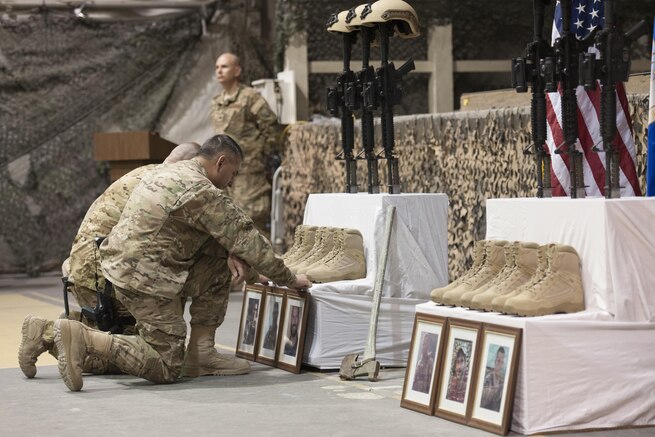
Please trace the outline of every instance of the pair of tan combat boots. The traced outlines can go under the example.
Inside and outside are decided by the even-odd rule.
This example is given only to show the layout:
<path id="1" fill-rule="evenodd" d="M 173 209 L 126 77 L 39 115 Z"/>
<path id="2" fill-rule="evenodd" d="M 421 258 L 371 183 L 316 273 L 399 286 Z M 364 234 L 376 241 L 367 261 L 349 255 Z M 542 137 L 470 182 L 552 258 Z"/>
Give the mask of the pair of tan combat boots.
<path id="1" fill-rule="evenodd" d="M 366 265 L 364 253 L 363 239 L 361 233 L 355 229 L 311 226 L 307 225 L 300 225 L 296 228 L 293 247 L 283 256 L 285 264 L 294 274 L 306 274 L 311 281 L 323 283 L 344 280 L 352 280 L 366 277 Z"/>
<path id="2" fill-rule="evenodd" d="M 446 305 L 459 306 L 474 309 L 526 316 L 539 316 L 557 313 L 571 313 L 584 310 L 584 300 L 579 256 L 576 250 L 568 245 L 552 244 L 540 245 L 528 242 L 509 242 L 501 240 L 484 240 L 477 242 L 474 249 L 473 266 L 462 277 L 445 287 L 436 289 L 431 292 L 431 300 Z"/>

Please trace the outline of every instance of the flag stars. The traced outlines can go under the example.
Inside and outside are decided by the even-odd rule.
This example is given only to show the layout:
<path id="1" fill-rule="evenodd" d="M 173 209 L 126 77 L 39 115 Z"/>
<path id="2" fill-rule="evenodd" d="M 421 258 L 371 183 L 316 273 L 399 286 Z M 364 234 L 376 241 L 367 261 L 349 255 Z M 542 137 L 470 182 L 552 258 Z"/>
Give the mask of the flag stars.
<path id="1" fill-rule="evenodd" d="M 587 28 L 589 32 L 593 32 L 598 26 L 596 25 L 592 25 L 588 28 Z"/>
<path id="2" fill-rule="evenodd" d="M 593 9 L 591 13 L 590 14 L 592 18 L 592 20 L 594 19 L 598 19 L 599 17 L 599 10 Z"/>
<path id="3" fill-rule="evenodd" d="M 576 29 L 578 29 L 582 28 L 584 23 L 583 22 L 579 17 L 578 20 L 574 23 L 576 27 Z"/>
<path id="4" fill-rule="evenodd" d="M 581 14 L 585 12 L 586 6 L 587 5 L 579 4 L 576 8 L 579 14 Z"/>

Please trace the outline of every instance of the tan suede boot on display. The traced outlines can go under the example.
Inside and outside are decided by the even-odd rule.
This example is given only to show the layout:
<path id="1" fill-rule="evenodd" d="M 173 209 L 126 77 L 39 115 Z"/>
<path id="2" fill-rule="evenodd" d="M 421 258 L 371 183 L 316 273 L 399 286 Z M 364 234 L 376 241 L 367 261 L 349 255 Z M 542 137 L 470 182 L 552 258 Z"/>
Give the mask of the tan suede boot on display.
<path id="1" fill-rule="evenodd" d="M 505 260 L 504 249 L 508 242 L 504 240 L 488 240 L 485 252 L 485 261 L 483 265 L 477 273 L 463 282 L 461 285 L 445 293 L 442 297 L 442 304 L 455 306 L 460 304 L 461 296 L 465 293 L 473 290 L 493 280 L 498 275 L 505 265 Z"/>
<path id="2" fill-rule="evenodd" d="M 312 233 L 313 239 L 308 238 L 304 238 L 303 247 L 294 255 L 293 259 L 285 260 L 285 265 L 295 274 L 297 274 L 296 266 L 297 266 L 303 263 L 317 251 L 318 251 L 321 246 L 321 242 L 324 238 L 325 233 L 327 228 L 319 227 Z"/>
<path id="3" fill-rule="evenodd" d="M 299 225 L 295 230 L 293 247 L 283 255 L 283 259 L 287 265 L 294 262 L 310 251 L 314 244 L 316 230 L 319 228 L 317 226 Z"/>
<path id="4" fill-rule="evenodd" d="M 317 262 L 325 258 L 332 250 L 335 244 L 337 228 L 321 228 L 318 232 L 322 231 L 320 234 L 320 242 L 318 239 L 314 246 L 314 247 L 308 256 L 303 260 L 293 266 L 292 271 L 297 274 L 305 274 L 308 268 Z"/>
<path id="5" fill-rule="evenodd" d="M 480 240 L 475 242 L 473 253 L 473 264 L 464 274 L 454 281 L 444 287 L 433 289 L 431 292 L 431 301 L 438 303 L 442 303 L 442 296 L 447 292 L 457 287 L 469 278 L 476 274 L 484 264 L 487 240 Z"/>
<path id="6" fill-rule="evenodd" d="M 334 244 L 333 249 L 325 258 L 320 260 L 308 267 L 306 273 L 310 280 L 314 282 L 330 282 L 342 280 L 352 280 L 366 277 L 366 262 L 364 254 L 363 238 L 360 232 L 355 229 L 336 229 L 334 233 Z"/>
<path id="7" fill-rule="evenodd" d="M 232 356 L 220 354 L 215 350 L 215 335 L 217 326 L 213 326 L 191 325 L 191 333 L 185 356 L 182 372 L 182 376 L 195 377 L 209 375 L 238 375 L 250 373 L 250 364 L 246 360 Z"/>
<path id="8" fill-rule="evenodd" d="M 537 267 L 533 275 L 528 282 L 506 293 L 501 294 L 493 299 L 491 305 L 491 310 L 498 312 L 505 313 L 505 302 L 509 299 L 524 293 L 528 292 L 538 283 L 544 278 L 548 271 L 548 251 L 555 245 L 553 244 L 540 245 L 537 251 Z"/>
<path id="9" fill-rule="evenodd" d="M 82 377 L 84 362 L 89 355 L 95 355 L 108 360 L 112 338 L 110 334 L 92 329 L 79 322 L 59 319 L 54 322 L 54 339 L 59 353 L 58 360 L 58 364 L 59 372 L 67 387 L 72 391 L 80 391 L 83 386 L 83 381 Z"/>
<path id="10" fill-rule="evenodd" d="M 474 309 L 471 304 L 474 297 L 483 293 L 501 283 L 512 274 L 516 267 L 516 253 L 518 248 L 519 242 L 510 242 L 504 247 L 505 264 L 501 271 L 494 277 L 492 281 L 483 284 L 479 287 L 463 294 L 460 299 L 460 306 Z"/>
<path id="11" fill-rule="evenodd" d="M 584 310 L 584 295 L 582 285 L 580 261 L 578 253 L 573 247 L 566 245 L 555 245 L 548 252 L 548 270 L 544 278 L 529 290 L 515 297 L 508 299 L 505 303 L 505 312 L 509 314 L 517 314 L 523 316 L 540 316 L 558 313 L 572 313 Z"/>
<path id="12" fill-rule="evenodd" d="M 537 270 L 539 245 L 535 243 L 527 242 L 519 242 L 515 256 L 515 266 L 510 275 L 501 282 L 492 286 L 484 292 L 476 295 L 471 300 L 470 308 L 488 311 L 493 311 L 491 304 L 495 298 L 509 293 L 517 289 L 530 281 Z"/>
<path id="13" fill-rule="evenodd" d="M 19 366 L 21 370 L 27 378 L 34 378 L 37 372 L 36 363 L 40 355 L 54 346 L 54 322 L 37 316 L 29 315 L 23 320 L 22 331 L 22 339 L 19 347 L 18 358 Z"/>

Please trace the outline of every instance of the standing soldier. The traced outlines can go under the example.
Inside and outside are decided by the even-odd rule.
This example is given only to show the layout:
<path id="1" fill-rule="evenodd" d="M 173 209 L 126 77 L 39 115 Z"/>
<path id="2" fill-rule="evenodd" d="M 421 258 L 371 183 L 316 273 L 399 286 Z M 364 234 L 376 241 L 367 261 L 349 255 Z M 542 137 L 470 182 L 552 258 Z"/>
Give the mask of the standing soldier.
<path id="1" fill-rule="evenodd" d="M 231 53 L 224 53 L 218 57 L 215 65 L 216 77 L 224 89 L 212 99 L 211 113 L 212 123 L 215 133 L 228 135 L 237 141 L 242 148 L 246 157 L 243 162 L 238 176 L 228 193 L 239 207 L 251 217 L 257 229 L 265 235 L 270 235 L 266 228 L 270 217 L 270 195 L 271 187 L 266 174 L 266 160 L 276 148 L 277 136 L 277 118 L 264 99 L 256 90 L 240 83 L 242 68 L 238 57 Z"/>

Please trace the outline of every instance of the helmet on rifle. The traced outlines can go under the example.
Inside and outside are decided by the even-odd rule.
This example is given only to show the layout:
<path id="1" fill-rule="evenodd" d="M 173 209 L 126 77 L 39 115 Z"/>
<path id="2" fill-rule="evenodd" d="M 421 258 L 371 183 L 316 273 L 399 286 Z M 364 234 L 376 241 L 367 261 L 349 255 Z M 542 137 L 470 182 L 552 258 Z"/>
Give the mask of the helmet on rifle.
<path id="1" fill-rule="evenodd" d="M 336 14 L 330 15 L 326 24 L 328 31 L 332 33 L 350 33 L 358 29 L 349 28 L 346 24 L 346 18 L 349 12 L 347 9 Z"/>
<path id="2" fill-rule="evenodd" d="M 394 34 L 402 38 L 411 38 L 418 37 L 420 34 L 418 18 L 415 11 L 412 6 L 402 0 L 379 0 L 369 5 L 365 5 L 360 14 L 360 25 L 369 26 L 382 23 L 393 23 Z"/>
<path id="3" fill-rule="evenodd" d="M 366 7 L 370 9 L 371 3 L 365 3 L 358 6 L 351 8 L 346 16 L 346 26 L 350 29 L 355 30 L 359 30 L 362 25 L 362 13 Z M 371 46 L 379 46 L 379 41 L 377 33 L 371 33 Z M 366 27 L 373 28 L 370 24 Z"/>

